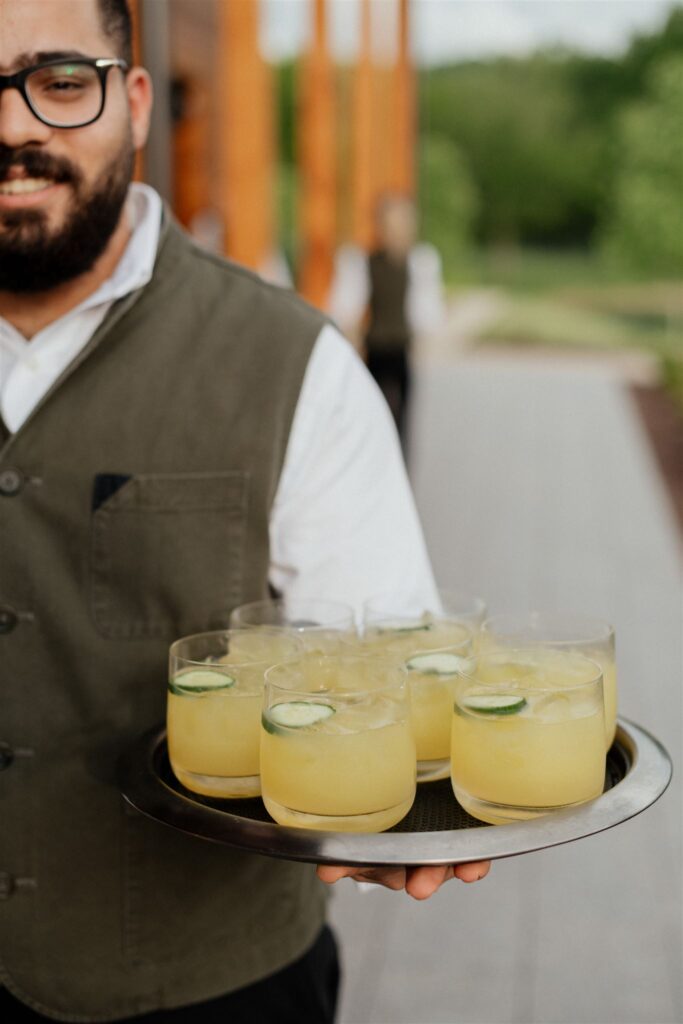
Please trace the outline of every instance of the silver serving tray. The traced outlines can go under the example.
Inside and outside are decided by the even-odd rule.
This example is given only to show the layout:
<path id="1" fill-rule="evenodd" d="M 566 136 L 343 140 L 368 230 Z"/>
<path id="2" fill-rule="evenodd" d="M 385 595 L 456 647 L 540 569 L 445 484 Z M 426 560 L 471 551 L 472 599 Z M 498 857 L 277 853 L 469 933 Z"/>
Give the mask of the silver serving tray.
<path id="1" fill-rule="evenodd" d="M 580 839 L 610 828 L 632 818 L 654 803 L 666 789 L 673 773 L 670 757 L 660 742 L 636 724 L 620 719 L 614 744 L 607 757 L 604 794 L 576 808 L 553 812 L 534 820 L 500 826 L 485 825 L 468 815 L 454 799 L 449 780 L 419 785 L 415 802 L 409 814 L 397 825 L 383 833 L 341 833 L 284 827 L 273 822 L 260 799 L 220 800 L 191 794 L 175 779 L 168 760 L 165 729 L 158 728 L 142 736 L 120 761 L 121 790 L 128 803 L 148 817 L 196 837 L 268 856 L 303 862 L 352 865 L 429 865 L 496 859 L 535 851 Z"/>

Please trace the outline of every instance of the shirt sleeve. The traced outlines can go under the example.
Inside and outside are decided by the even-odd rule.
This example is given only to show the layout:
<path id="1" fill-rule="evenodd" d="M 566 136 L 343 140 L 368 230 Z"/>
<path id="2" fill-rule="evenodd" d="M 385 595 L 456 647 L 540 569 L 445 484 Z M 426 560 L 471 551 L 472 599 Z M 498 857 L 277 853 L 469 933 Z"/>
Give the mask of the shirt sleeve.
<path id="1" fill-rule="evenodd" d="M 278 591 L 293 597 L 322 597 L 351 603 L 358 615 L 365 599 L 388 592 L 401 595 L 402 602 L 432 604 L 435 598 L 435 584 L 393 420 L 381 392 L 354 350 L 336 329 L 326 325 L 318 337 L 306 371 L 289 438 L 285 461 L 271 514 L 270 529 L 271 556 L 270 582 Z"/>

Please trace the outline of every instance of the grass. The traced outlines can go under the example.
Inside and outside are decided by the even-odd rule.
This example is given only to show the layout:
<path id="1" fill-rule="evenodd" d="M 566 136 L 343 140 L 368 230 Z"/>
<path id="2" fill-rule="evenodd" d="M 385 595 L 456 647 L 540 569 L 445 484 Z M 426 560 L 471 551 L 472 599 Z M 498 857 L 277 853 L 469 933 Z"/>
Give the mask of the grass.
<path id="1" fill-rule="evenodd" d="M 517 250 L 499 251 L 477 256 L 457 282 L 495 287 L 504 294 L 505 300 L 500 316 L 482 335 L 482 339 L 500 343 L 594 350 L 638 349 L 656 354 L 660 360 L 663 380 L 683 411 L 683 282 L 640 279 L 624 280 L 624 274 L 588 252 L 565 252 L 559 253 Z"/>

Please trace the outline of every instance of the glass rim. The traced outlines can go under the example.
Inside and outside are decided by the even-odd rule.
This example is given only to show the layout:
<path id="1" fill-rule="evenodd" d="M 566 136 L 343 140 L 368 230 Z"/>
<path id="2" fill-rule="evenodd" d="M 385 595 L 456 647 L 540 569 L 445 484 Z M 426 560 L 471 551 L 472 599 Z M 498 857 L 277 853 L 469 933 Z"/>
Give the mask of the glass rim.
<path id="1" fill-rule="evenodd" d="M 413 616 L 389 616 L 370 622 L 364 622 L 363 627 L 363 637 L 367 635 L 369 630 L 375 630 L 382 631 L 382 624 L 399 623 L 416 623 L 415 633 L 419 631 L 419 624 Z M 474 643 L 474 632 L 464 623 L 456 619 L 438 618 L 430 621 L 441 623 L 447 622 L 450 625 L 456 626 L 464 632 L 465 636 L 462 643 Z M 455 644 L 441 644 L 440 647 L 445 647 L 456 646 Z M 420 648 L 425 651 L 436 650 L 439 648 Z M 401 633 L 401 626 L 392 631 L 396 633 Z M 432 623 L 426 621 L 423 625 L 427 626 Z M 384 631 L 388 634 L 393 630 L 387 629 Z M 405 632 L 410 632 L 409 628 Z"/>
<path id="2" fill-rule="evenodd" d="M 575 622 L 579 628 L 586 627 L 586 632 L 584 636 L 565 639 L 538 639 L 537 642 L 546 646 L 559 647 L 603 642 L 615 639 L 615 627 L 607 620 L 572 612 L 545 612 L 532 611 L 524 613 L 507 612 L 496 614 L 485 619 L 481 626 L 481 632 L 496 637 L 496 624 L 499 628 L 503 622 L 517 623 L 519 628 L 500 634 L 501 638 L 512 640 L 528 636 L 531 641 L 536 620 L 539 628 L 545 625 L 563 627 L 563 621 L 570 626 Z"/>
<path id="3" fill-rule="evenodd" d="M 313 659 L 309 656 L 297 657 L 274 664 L 265 673 L 264 678 L 265 686 L 273 688 L 280 693 L 292 693 L 309 697 L 322 696 L 328 697 L 332 695 L 344 698 L 358 697 L 360 695 L 399 689 L 407 689 L 409 673 L 401 662 L 379 655 L 372 657 L 360 654 L 342 655 L 321 655 Z M 298 662 L 306 664 L 310 664 L 312 660 L 329 664 L 336 664 L 340 662 L 361 662 L 367 665 L 369 661 L 382 662 L 390 669 L 396 673 L 396 678 L 390 682 L 374 687 L 366 687 L 350 690 L 343 689 L 325 690 L 309 690 L 291 687 L 286 687 L 274 682 L 271 676 L 276 671 L 295 667 Z"/>
<path id="4" fill-rule="evenodd" d="M 289 623 L 257 623 L 241 624 L 231 628 L 247 629 L 254 628 L 270 628 L 281 631 L 290 630 L 297 632 L 310 631 L 336 630 L 341 631 L 348 626 L 355 630 L 355 619 L 353 607 L 345 602 L 334 599 L 312 597 L 290 598 L 283 597 L 249 602 L 238 606 L 231 611 L 231 619 L 234 614 L 239 618 L 241 613 L 258 609 L 279 608 L 286 612 L 287 605 L 316 606 L 331 608 L 344 613 L 330 623 L 323 624 L 297 625 Z"/>
<path id="5" fill-rule="evenodd" d="M 204 660 L 197 660 L 180 655 L 173 649 L 182 643 L 194 641 L 200 638 L 208 638 L 229 637 L 250 634 L 254 631 L 248 628 L 235 627 L 226 629 L 202 631 L 182 637 L 176 639 L 169 647 L 169 660 L 175 658 L 181 660 L 185 664 L 204 668 L 211 664 Z M 231 662 L 230 666 L 236 668 L 264 664 L 269 664 L 269 659 L 253 659 L 248 661 Z M 263 631 L 270 632 L 273 637 L 281 638 L 284 634 L 282 630 L 264 626 Z M 296 649 L 292 655 L 293 659 L 304 652 L 296 637 L 290 637 L 296 643 Z M 212 670 L 220 670 L 229 666 L 217 665 L 211 666 Z M 279 658 L 278 664 L 284 664 L 286 660 Z"/>
<path id="6" fill-rule="evenodd" d="M 476 673 L 481 663 L 490 660 L 508 658 L 514 655 L 524 655 L 537 654 L 537 648 L 531 647 L 517 647 L 504 650 L 492 651 L 472 658 L 473 666 L 469 671 L 465 669 L 458 671 L 457 676 L 461 679 L 485 688 L 498 688 L 508 686 L 513 686 L 519 691 L 527 691 L 535 693 L 566 693 L 600 684 L 604 686 L 604 674 L 601 666 L 594 660 L 580 653 L 571 655 L 590 665 L 596 670 L 596 674 L 592 677 L 576 684 L 565 686 L 545 686 L 525 685 L 524 682 L 513 678 L 494 681 L 488 681 L 477 678 Z"/>
<path id="7" fill-rule="evenodd" d="M 468 617 L 480 617 L 486 614 L 487 608 L 487 602 L 483 597 L 456 589 L 437 587 L 436 592 L 439 598 L 448 600 L 449 598 L 462 599 L 463 607 L 461 611 L 450 612 L 443 608 L 443 601 L 440 599 L 441 609 L 437 611 L 425 604 L 421 611 L 413 613 L 417 616 L 427 614 L 434 616 L 437 620 L 458 621 L 459 616 Z M 367 614 L 384 614 L 384 610 L 375 613 L 372 608 L 375 603 L 385 605 L 387 609 L 391 607 L 395 596 L 392 592 L 385 591 L 374 595 L 364 601 L 362 607 L 364 621 Z M 412 616 L 408 613 L 399 613 L 395 615 L 387 611 L 388 616 L 399 618 L 408 618 Z M 456 599 L 455 604 L 460 602 Z"/>
<path id="8" fill-rule="evenodd" d="M 438 646 L 418 646 L 407 648 L 401 653 L 397 653 L 393 655 L 403 662 L 421 654 L 428 655 L 432 654 L 449 653 L 461 655 L 469 658 L 474 656 L 474 636 L 468 631 L 467 637 L 460 642 L 452 643 L 439 643 Z M 391 646 L 391 642 L 388 643 L 386 657 L 392 656 Z M 377 655 L 382 658 L 383 653 Z M 371 651 L 371 647 L 367 648 Z"/>

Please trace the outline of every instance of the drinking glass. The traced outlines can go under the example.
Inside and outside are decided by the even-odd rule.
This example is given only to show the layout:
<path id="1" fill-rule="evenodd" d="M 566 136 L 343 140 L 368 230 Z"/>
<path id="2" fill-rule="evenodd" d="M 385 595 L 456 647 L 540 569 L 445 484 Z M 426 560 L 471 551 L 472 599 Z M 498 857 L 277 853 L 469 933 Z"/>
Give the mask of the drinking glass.
<path id="1" fill-rule="evenodd" d="M 260 721 L 265 671 L 273 665 L 301 651 L 301 646 L 296 637 L 284 635 L 281 631 L 264 629 L 259 631 L 235 630 L 205 632 L 179 639 L 171 645 L 169 657 L 169 680 L 167 706 L 167 732 L 170 763 L 176 777 L 189 790 L 204 795 L 222 798 L 240 798 L 258 796 L 260 792 L 259 759 Z"/>
<path id="2" fill-rule="evenodd" d="M 442 620 L 423 623 L 414 619 L 399 619 L 395 617 L 385 621 L 379 620 L 366 629 L 362 644 L 367 650 L 395 658 L 403 665 L 409 675 L 411 699 L 411 715 L 416 742 L 418 783 L 448 778 L 450 767 L 450 746 L 451 722 L 454 694 L 453 685 L 459 671 L 469 665 L 473 649 L 472 636 L 468 628 L 461 623 Z"/>
<path id="3" fill-rule="evenodd" d="M 615 632 L 613 627 L 604 621 L 573 614 L 533 612 L 529 613 L 496 615 L 486 620 L 482 629 L 482 646 L 488 649 L 499 647 L 518 647 L 530 645 L 540 645 L 560 650 L 575 651 L 597 662 L 602 668 L 604 687 L 606 739 L 607 749 L 611 747 L 616 731 L 617 705 L 617 685 L 615 651 Z"/>
<path id="4" fill-rule="evenodd" d="M 467 593 L 446 589 L 438 589 L 431 599 L 417 599 L 399 594 L 382 594 L 369 599 L 363 605 L 363 621 L 365 626 L 369 626 L 378 621 L 386 622 L 394 617 L 402 620 L 414 619 L 416 625 L 422 625 L 426 630 L 438 621 L 455 622 L 465 625 L 470 631 L 475 639 L 487 615 L 487 607 L 484 599 Z"/>
<path id="5" fill-rule="evenodd" d="M 410 719 L 409 692 L 405 671 L 394 660 L 352 655 L 313 657 L 309 655 L 272 668 L 266 674 L 261 736 L 261 769 L 263 804 L 279 824 L 322 830 L 378 832 L 395 825 L 410 810 L 416 791 L 416 752 Z"/>
<path id="6" fill-rule="evenodd" d="M 247 603 L 233 610 L 229 624 L 233 628 L 258 628 L 267 627 L 282 630 L 296 635 L 308 651 L 327 654 L 344 653 L 346 644 L 353 642 L 357 636 L 353 609 L 348 605 L 339 601 L 314 598 L 282 598 Z"/>
<path id="7" fill-rule="evenodd" d="M 474 817 L 496 825 L 536 817 L 555 809 L 575 805 L 598 796 L 603 792 L 605 765 L 603 682 L 600 665 L 574 652 L 538 647 L 497 651 L 480 657 L 456 682 L 451 745 L 451 781 L 457 801 Z"/>

